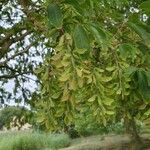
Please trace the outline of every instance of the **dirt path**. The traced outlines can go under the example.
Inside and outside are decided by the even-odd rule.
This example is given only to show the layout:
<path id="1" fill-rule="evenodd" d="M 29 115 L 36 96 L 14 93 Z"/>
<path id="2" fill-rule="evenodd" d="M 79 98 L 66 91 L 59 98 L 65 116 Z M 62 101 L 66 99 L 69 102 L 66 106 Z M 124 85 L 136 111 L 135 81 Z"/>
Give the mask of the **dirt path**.
<path id="1" fill-rule="evenodd" d="M 130 143 L 131 142 L 131 138 L 127 135 L 109 135 L 103 136 L 97 135 L 99 136 L 93 136 L 84 138 L 74 139 L 70 147 L 61 149 L 61 150 L 137 150 L 137 148 L 135 149 L 133 145 L 132 147 Z M 150 139 L 150 134 L 143 134 L 141 137 L 145 139 Z M 142 149 L 143 150 L 150 150 L 150 146 L 146 147 L 148 148 Z"/>

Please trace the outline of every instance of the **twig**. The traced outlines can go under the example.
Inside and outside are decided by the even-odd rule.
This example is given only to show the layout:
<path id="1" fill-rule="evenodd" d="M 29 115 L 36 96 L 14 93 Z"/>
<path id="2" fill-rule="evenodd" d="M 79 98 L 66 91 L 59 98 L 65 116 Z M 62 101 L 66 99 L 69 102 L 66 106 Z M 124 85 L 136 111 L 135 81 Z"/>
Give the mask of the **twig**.
<path id="1" fill-rule="evenodd" d="M 4 66 L 6 63 L 12 59 L 13 59 L 18 56 L 23 54 L 29 51 L 29 49 L 37 42 L 35 42 L 31 43 L 28 47 L 27 45 L 26 49 L 19 52 L 8 58 L 4 61 L 0 63 L 0 66 Z"/>

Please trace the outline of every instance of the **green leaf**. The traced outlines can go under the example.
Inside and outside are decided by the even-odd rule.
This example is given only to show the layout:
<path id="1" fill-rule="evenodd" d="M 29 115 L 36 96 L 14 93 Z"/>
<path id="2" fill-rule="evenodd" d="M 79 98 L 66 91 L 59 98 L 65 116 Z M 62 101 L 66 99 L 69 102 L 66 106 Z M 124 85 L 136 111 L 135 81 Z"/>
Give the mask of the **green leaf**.
<path id="1" fill-rule="evenodd" d="M 96 98 L 96 95 L 93 95 L 92 97 L 88 99 L 88 102 L 94 102 Z"/>
<path id="2" fill-rule="evenodd" d="M 120 87 L 116 92 L 117 95 L 120 95 L 122 91 L 122 89 Z"/>
<path id="3" fill-rule="evenodd" d="M 111 106 L 111 105 L 114 101 L 114 100 L 110 98 L 106 98 L 103 102 L 105 105 L 110 106 Z"/>
<path id="4" fill-rule="evenodd" d="M 147 105 L 145 104 L 141 105 L 139 108 L 140 110 L 144 110 L 145 109 Z"/>
<path id="5" fill-rule="evenodd" d="M 82 27 L 84 26 L 78 25 L 77 25 L 74 30 L 74 32 L 73 36 L 75 45 L 77 49 L 85 49 L 89 50 L 90 48 L 90 43 L 89 38 L 84 28 Z"/>
<path id="6" fill-rule="evenodd" d="M 62 61 L 61 62 L 63 66 L 68 67 L 66 66 L 70 65 L 70 55 L 66 55 L 65 53 L 65 56 L 64 56 Z"/>
<path id="7" fill-rule="evenodd" d="M 69 4 L 73 6 L 78 12 L 82 14 L 83 11 L 80 5 L 77 0 L 65 0 L 64 2 L 67 4 Z"/>
<path id="8" fill-rule="evenodd" d="M 42 73 L 43 69 L 44 68 L 39 68 L 34 71 L 35 74 L 39 74 Z"/>
<path id="9" fill-rule="evenodd" d="M 50 97 L 49 100 L 49 106 L 51 107 L 55 107 L 55 105 L 52 99 Z"/>
<path id="10" fill-rule="evenodd" d="M 149 27 L 146 25 L 142 24 L 138 24 L 132 23 L 130 21 L 129 26 L 144 40 L 144 41 L 147 46 L 150 47 L 150 27 Z"/>
<path id="11" fill-rule="evenodd" d="M 65 91 L 64 90 L 63 95 L 61 99 L 62 102 L 64 102 L 68 100 L 70 95 L 68 94 L 70 93 Z"/>
<path id="12" fill-rule="evenodd" d="M 144 1 L 140 6 L 140 8 L 144 10 L 144 11 L 150 15 L 150 0 L 146 0 L 148 1 Z"/>
<path id="13" fill-rule="evenodd" d="M 100 106 L 102 107 L 102 101 L 100 97 L 99 96 L 97 100 L 99 105 Z"/>
<path id="14" fill-rule="evenodd" d="M 66 73 L 62 74 L 60 78 L 58 79 L 63 82 L 67 81 L 70 77 L 70 74 L 69 73 Z"/>
<path id="15" fill-rule="evenodd" d="M 150 86 L 149 88 L 148 83 L 145 72 L 141 70 L 140 69 L 137 73 L 138 84 L 138 88 L 141 94 L 146 101 L 149 101 L 150 99 Z"/>
<path id="16" fill-rule="evenodd" d="M 59 98 L 60 94 L 58 91 L 57 93 L 53 94 L 52 97 L 54 99 L 55 99 Z"/>
<path id="17" fill-rule="evenodd" d="M 48 66 L 45 70 L 45 72 L 43 76 L 42 77 L 43 80 L 48 80 L 49 76 L 49 69 Z"/>
<path id="18" fill-rule="evenodd" d="M 76 49 L 75 51 L 79 54 L 83 54 L 88 50 L 84 49 Z"/>
<path id="19" fill-rule="evenodd" d="M 114 66 L 109 66 L 111 67 L 106 67 L 106 70 L 111 72 L 117 68 Z"/>
<path id="20" fill-rule="evenodd" d="M 146 80 L 145 79 L 144 72 L 140 70 L 138 71 L 137 72 L 138 81 L 137 81 L 139 85 L 139 87 L 141 90 L 144 89 L 145 85 L 146 87 Z"/>
<path id="21" fill-rule="evenodd" d="M 94 117 L 95 116 L 97 116 L 99 112 L 99 108 L 97 109 L 93 112 Z"/>
<path id="22" fill-rule="evenodd" d="M 65 110 L 61 108 L 59 109 L 58 110 L 55 115 L 57 117 L 61 117 L 63 115 L 64 111 Z"/>
<path id="23" fill-rule="evenodd" d="M 80 77 L 82 77 L 82 70 L 80 68 L 76 68 L 77 75 Z"/>
<path id="24" fill-rule="evenodd" d="M 112 80 L 112 79 L 111 75 L 110 77 L 104 76 L 103 77 L 101 80 L 104 82 L 108 82 Z"/>
<path id="25" fill-rule="evenodd" d="M 70 62 L 68 61 L 64 61 L 64 60 L 61 62 L 64 67 L 66 67 L 70 65 Z"/>
<path id="26" fill-rule="evenodd" d="M 139 68 L 134 67 L 130 66 L 132 67 L 128 67 L 125 71 L 125 75 L 130 76 L 134 75 L 134 74 L 137 70 Z"/>
<path id="27" fill-rule="evenodd" d="M 145 74 L 147 79 L 148 85 L 149 87 L 150 85 L 150 71 L 146 71 Z"/>
<path id="28" fill-rule="evenodd" d="M 48 5 L 48 15 L 49 23 L 56 28 L 61 28 L 62 27 L 63 17 L 62 12 L 59 6 L 60 5 L 55 4 L 52 4 Z"/>
<path id="29" fill-rule="evenodd" d="M 74 90 L 75 91 L 77 87 L 77 83 L 76 83 L 75 79 L 71 80 L 69 82 L 69 88 L 70 90 Z"/>
<path id="30" fill-rule="evenodd" d="M 100 73 L 103 73 L 105 71 L 103 69 L 97 67 L 94 69 Z"/>
<path id="31" fill-rule="evenodd" d="M 88 77 L 87 84 L 93 83 L 92 82 L 92 76 L 89 75 Z"/>
<path id="32" fill-rule="evenodd" d="M 106 114 L 110 115 L 114 115 L 116 113 L 113 111 L 106 111 Z"/>
<path id="33" fill-rule="evenodd" d="M 133 60 L 134 60 L 136 55 L 136 49 L 132 44 L 128 43 L 123 43 L 125 44 L 121 44 L 119 47 L 119 51 L 122 58 L 132 57 L 130 58 Z"/>
<path id="34" fill-rule="evenodd" d="M 83 79 L 79 78 L 78 79 L 78 84 L 79 88 L 82 88 L 84 84 L 84 83 Z"/>
<path id="35" fill-rule="evenodd" d="M 101 43 L 106 43 L 107 39 L 107 37 L 105 33 L 100 27 L 101 26 L 97 26 L 96 24 L 93 24 L 89 25 L 89 27 L 93 35 L 97 41 L 98 43 L 103 44 Z"/>
<path id="36" fill-rule="evenodd" d="M 149 116 L 150 114 L 150 110 L 149 110 L 145 112 L 144 115 Z"/>

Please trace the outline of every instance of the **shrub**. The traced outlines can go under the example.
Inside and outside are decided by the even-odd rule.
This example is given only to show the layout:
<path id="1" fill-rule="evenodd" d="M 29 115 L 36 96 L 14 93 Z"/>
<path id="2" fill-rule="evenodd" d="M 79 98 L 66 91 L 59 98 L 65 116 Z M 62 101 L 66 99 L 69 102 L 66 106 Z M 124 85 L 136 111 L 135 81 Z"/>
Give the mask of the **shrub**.
<path id="1" fill-rule="evenodd" d="M 124 126 L 122 121 L 114 123 L 111 121 L 105 126 L 101 123 L 97 122 L 92 115 L 89 115 L 88 113 L 83 116 L 81 114 L 76 121 L 75 124 L 74 130 L 77 131 L 80 136 L 87 136 L 101 134 L 113 133 L 120 134 L 124 132 Z"/>

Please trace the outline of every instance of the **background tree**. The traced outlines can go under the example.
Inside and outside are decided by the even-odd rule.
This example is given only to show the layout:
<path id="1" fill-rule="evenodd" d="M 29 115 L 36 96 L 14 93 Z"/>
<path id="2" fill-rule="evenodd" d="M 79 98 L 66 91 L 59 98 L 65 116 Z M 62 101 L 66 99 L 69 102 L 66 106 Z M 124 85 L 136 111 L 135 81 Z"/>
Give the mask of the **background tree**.
<path id="1" fill-rule="evenodd" d="M 11 0 L 2 0 L 0 3 L 0 34 L 0 81 L 0 99 L 1 103 L 4 103 L 4 100 L 15 99 L 19 102 L 24 98 L 24 101 L 28 99 L 31 92 L 29 87 L 25 86 L 25 82 L 31 82 L 36 85 L 37 80 L 30 75 L 33 74 L 33 69 L 42 61 L 42 57 L 45 53 L 47 48 L 45 46 L 47 42 L 43 32 L 46 32 L 45 23 L 44 18 L 45 20 L 44 14 L 45 10 L 43 10 L 42 1 Z M 15 83 L 14 90 L 13 94 L 9 91 L 4 88 L 6 83 L 11 81 Z M 18 97 L 18 96 L 22 95 L 24 96 Z"/>
<path id="2" fill-rule="evenodd" d="M 13 128 L 11 127 L 15 127 L 19 125 L 20 125 L 21 128 L 24 124 L 32 122 L 31 118 L 32 114 L 31 111 L 30 111 L 23 107 L 22 108 L 20 107 L 7 107 L 1 110 L 0 111 L 0 129 L 4 128 L 4 127 L 8 129 Z"/>

